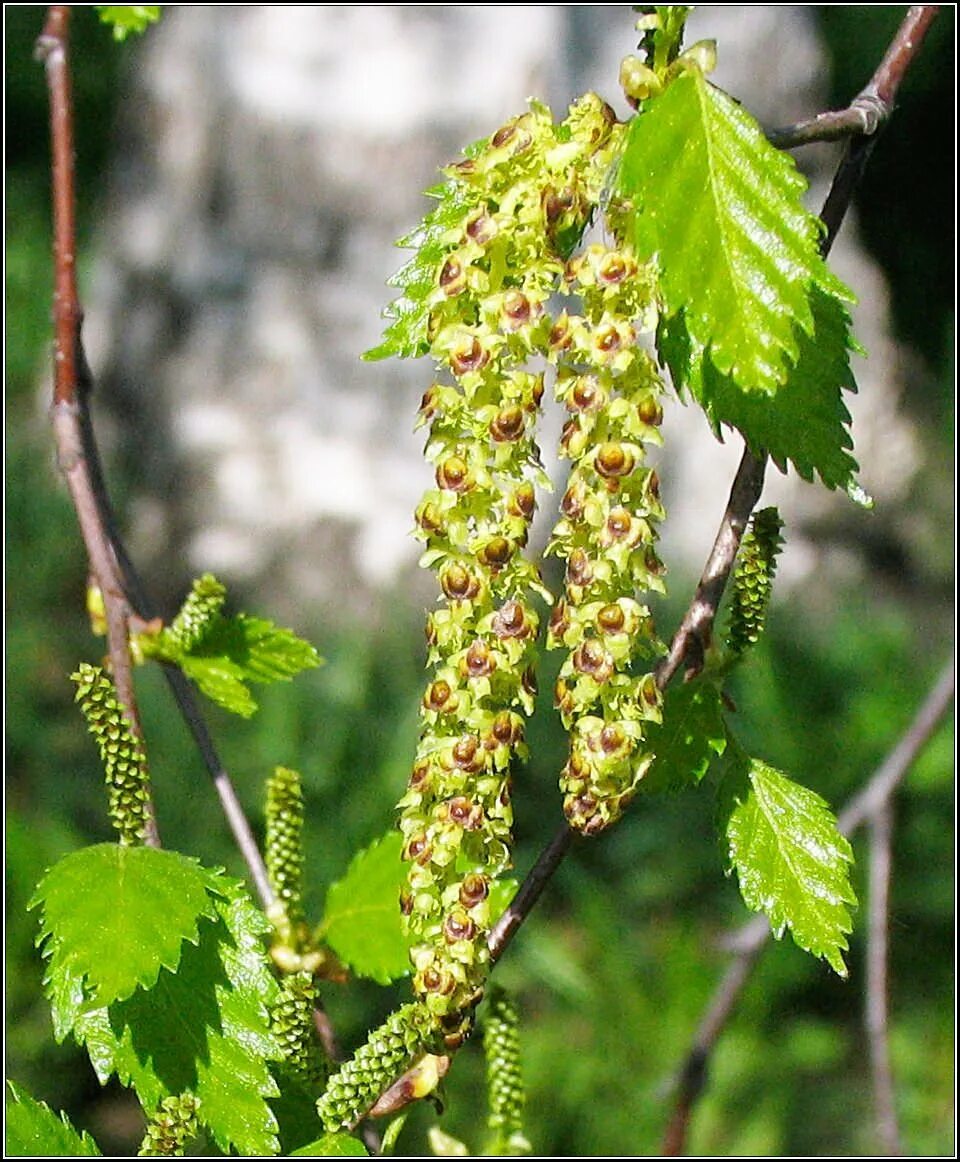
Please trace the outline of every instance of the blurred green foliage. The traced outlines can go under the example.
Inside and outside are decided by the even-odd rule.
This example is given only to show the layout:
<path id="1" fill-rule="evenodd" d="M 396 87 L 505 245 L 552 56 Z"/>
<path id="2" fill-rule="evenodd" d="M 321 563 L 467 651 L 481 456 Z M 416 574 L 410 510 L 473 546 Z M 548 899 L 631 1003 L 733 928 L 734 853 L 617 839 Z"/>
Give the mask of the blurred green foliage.
<path id="1" fill-rule="evenodd" d="M 139 1116 L 122 1091 L 100 1090 L 83 1055 L 53 1041 L 27 900 L 46 866 L 80 844 L 110 838 L 98 761 L 73 700 L 69 675 L 80 660 L 98 661 L 104 649 L 84 620 L 84 553 L 65 492 L 57 480 L 38 382 L 49 340 L 49 262 L 46 211 L 46 111 L 41 69 L 29 58 L 44 10 L 7 8 L 7 471 L 7 1038 L 9 1075 L 94 1135 L 106 1151 L 127 1152 L 140 1133 Z M 707 788 L 665 800 L 638 800 L 623 823 L 600 842 L 578 844 L 497 971 L 521 1003 L 523 1063 L 529 1087 L 527 1130 L 536 1152 L 550 1156 L 656 1154 L 670 1108 L 670 1084 L 726 960 L 721 938 L 747 919 L 733 882 L 723 878 Z M 745 745 L 840 806 L 886 755 L 913 716 L 952 641 L 950 553 L 941 547 L 905 564 L 909 585 L 885 575 L 842 592 L 811 591 L 772 611 L 768 634 L 735 681 L 735 727 Z M 389 827 L 414 748 L 424 652 L 420 618 L 396 595 L 392 622 L 377 629 L 298 624 L 329 662 L 288 686 L 264 689 L 260 712 L 249 723 L 212 710 L 212 728 L 256 827 L 262 827 L 262 780 L 277 762 L 302 771 L 307 810 L 308 910 L 319 915 L 326 883 L 343 873 L 352 853 Z M 849 983 L 786 942 L 765 951 L 712 1063 L 708 1086 L 694 1113 L 689 1151 L 709 1155 L 868 1155 L 876 1151 L 863 1020 L 863 913 L 852 938 Z M 897 799 L 891 940 L 892 1054 L 906 1154 L 943 1155 L 953 1150 L 954 740 L 947 722 L 928 745 Z M 921 73 L 882 144 L 860 201 L 866 233 L 871 204 L 888 225 L 873 244 L 893 280 L 900 330 L 928 359 L 929 479 L 942 482 L 949 441 L 951 295 L 943 284 L 950 216 L 931 193 L 947 181 L 941 108 L 950 108 L 952 12 L 944 10 Z M 206 862 L 242 875 L 204 770 L 156 672 L 140 675 L 143 716 L 164 841 Z M 81 199 L 87 223 L 106 157 L 117 73 L 133 46 L 114 47 L 91 13 L 75 21 Z M 540 720 L 531 731 L 533 760 L 515 786 L 520 875 L 561 821 L 555 780 L 564 744 L 555 722 Z M 819 10 L 834 53 L 837 104 L 863 84 L 900 9 L 834 7 Z M 328 992 L 327 1005 L 344 1047 L 349 1049 L 407 993 L 360 983 Z M 481 1053 L 473 1044 L 463 1051 L 446 1084 L 445 1130 L 473 1144 L 480 1141 Z M 416 1107 L 400 1139 L 399 1152 L 421 1153 L 433 1110 Z M 673 599 L 658 612 L 664 633 L 675 623 L 690 584 L 672 578 Z M 865 899 L 865 844 L 857 841 L 857 892 Z M 268 597 L 241 595 L 250 612 L 269 616 Z"/>

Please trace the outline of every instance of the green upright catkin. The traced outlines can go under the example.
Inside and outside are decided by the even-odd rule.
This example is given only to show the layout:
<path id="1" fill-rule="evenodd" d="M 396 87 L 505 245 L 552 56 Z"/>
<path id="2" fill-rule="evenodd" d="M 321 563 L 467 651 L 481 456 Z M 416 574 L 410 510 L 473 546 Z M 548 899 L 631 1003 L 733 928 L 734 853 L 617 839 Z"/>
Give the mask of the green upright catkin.
<path id="1" fill-rule="evenodd" d="M 192 588 L 180 610 L 169 625 L 162 632 L 177 651 L 186 654 L 200 642 L 219 616 L 226 598 L 226 588 L 211 574 L 205 574 L 193 582 Z"/>
<path id="2" fill-rule="evenodd" d="M 768 507 L 755 513 L 742 540 L 732 586 L 727 647 L 734 656 L 740 656 L 758 641 L 763 632 L 779 553 L 783 544 L 782 535 L 783 523 L 776 507 Z"/>
<path id="3" fill-rule="evenodd" d="M 164 1099 L 150 1120 L 138 1153 L 139 1157 L 160 1156 L 183 1156 L 186 1143 L 197 1134 L 197 1111 L 200 1103 L 191 1093 L 185 1093 L 178 1096 L 170 1096 Z"/>
<path id="4" fill-rule="evenodd" d="M 422 1004 L 412 1003 L 402 1007 L 388 1017 L 384 1024 L 370 1034 L 366 1043 L 329 1079 L 324 1093 L 317 1103 L 318 1113 L 326 1131 L 332 1133 L 355 1126 L 373 1105 L 383 1092 L 420 1057 L 433 1048 L 437 1034 L 436 1021 Z"/>
<path id="5" fill-rule="evenodd" d="M 527 1154 L 532 1149 L 523 1132 L 523 1111 L 526 1095 L 521 1071 L 518 1030 L 519 1016 L 516 1004 L 503 988 L 495 985 L 490 991 L 484 1023 L 483 1035 L 488 1099 L 488 1127 L 490 1134 L 485 1154 L 494 1156 Z"/>
<path id="6" fill-rule="evenodd" d="M 304 806 L 300 774 L 296 771 L 278 765 L 267 781 L 265 821 L 265 860 L 269 881 L 275 895 L 275 902 L 270 915 L 281 940 L 295 950 L 305 932 L 303 906 L 303 875 L 304 859 L 303 840 Z"/>
<path id="7" fill-rule="evenodd" d="M 282 975 L 280 982 L 280 995 L 271 1010 L 271 1027 L 280 1046 L 284 1064 L 293 1074 L 309 1088 L 318 1088 L 328 1075 L 327 1063 L 317 1039 L 314 1014 L 318 999 L 318 988 L 313 974 L 307 970 Z"/>
<path id="8" fill-rule="evenodd" d="M 113 682 L 97 667 L 82 663 L 72 677 L 77 687 L 76 695 L 90 732 L 96 740 L 104 767 L 108 794 L 108 813 L 123 845 L 136 846 L 144 843 L 149 821 L 150 788 L 145 752 L 118 700 Z"/>

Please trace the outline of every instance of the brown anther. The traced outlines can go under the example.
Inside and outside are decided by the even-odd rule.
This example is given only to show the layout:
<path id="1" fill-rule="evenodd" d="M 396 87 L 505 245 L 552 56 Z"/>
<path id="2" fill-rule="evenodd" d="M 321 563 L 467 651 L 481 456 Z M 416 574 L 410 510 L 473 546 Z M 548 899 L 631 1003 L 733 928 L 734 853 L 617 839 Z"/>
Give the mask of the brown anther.
<path id="1" fill-rule="evenodd" d="M 448 296 L 452 297 L 460 292 L 464 288 L 466 280 L 464 270 L 459 260 L 455 255 L 450 255 L 441 269 L 439 277 L 439 285 Z"/>
<path id="2" fill-rule="evenodd" d="M 549 345 L 552 350 L 559 351 L 565 350 L 570 347 L 573 338 L 571 325 L 569 317 L 564 312 L 556 321 L 551 329 L 549 336 Z"/>
<path id="3" fill-rule="evenodd" d="M 587 376 L 581 376 L 575 381 L 575 385 L 568 398 L 567 405 L 569 410 L 586 411 L 596 410 L 606 402 L 606 394 L 594 378 Z"/>
<path id="4" fill-rule="evenodd" d="M 531 303 L 525 294 L 517 290 L 511 290 L 504 297 L 501 310 L 505 321 L 511 330 L 515 330 L 529 323 L 532 315 Z"/>
<path id="5" fill-rule="evenodd" d="M 597 624 L 605 633 L 618 633 L 622 631 L 626 620 L 624 612 L 621 606 L 615 603 L 611 603 L 601 608 L 597 615 Z"/>
<path id="6" fill-rule="evenodd" d="M 432 852 L 432 848 L 425 834 L 419 833 L 409 839 L 404 852 L 404 859 L 408 862 L 412 861 L 424 865 L 429 862 Z"/>
<path id="7" fill-rule="evenodd" d="M 407 916 L 412 914 L 414 902 L 413 895 L 407 889 L 402 889 L 399 896 L 399 902 L 401 914 Z"/>
<path id="8" fill-rule="evenodd" d="M 605 254 L 599 265 L 598 276 L 600 281 L 609 285 L 614 285 L 620 282 L 626 277 L 629 267 L 623 256 L 614 252 Z"/>
<path id="9" fill-rule="evenodd" d="M 532 667 L 528 667 L 524 672 L 521 679 L 521 685 L 524 691 L 532 696 L 536 696 L 538 689 L 538 684 L 535 671 Z"/>
<path id="10" fill-rule="evenodd" d="M 432 993 L 446 995 L 453 991 L 456 982 L 450 973 L 431 966 L 423 971 L 420 978 L 425 991 Z"/>
<path id="11" fill-rule="evenodd" d="M 473 803 L 467 796 L 456 796 L 443 805 L 446 809 L 446 816 L 450 821 L 466 830 L 474 830 L 482 824 L 483 812 L 481 805 Z"/>
<path id="12" fill-rule="evenodd" d="M 560 598 L 555 604 L 551 612 L 549 624 L 549 631 L 552 636 L 558 638 L 562 638 L 570 626 L 569 611 L 568 605 L 564 599 Z"/>
<path id="13" fill-rule="evenodd" d="M 471 908 L 482 902 L 489 895 L 489 881 L 481 873 L 468 873 L 462 881 L 459 892 L 460 903 L 467 908 Z"/>
<path id="14" fill-rule="evenodd" d="M 484 246 L 494 238 L 498 232 L 496 221 L 491 217 L 481 211 L 466 224 L 466 234 L 479 245 Z"/>
<path id="15" fill-rule="evenodd" d="M 508 122 L 497 130 L 490 139 L 490 145 L 494 148 L 498 149 L 509 143 L 511 139 L 515 136 L 517 129 L 515 122 Z"/>
<path id="16" fill-rule="evenodd" d="M 446 567 L 440 576 L 441 588 L 449 600 L 469 600 L 476 596 L 480 588 L 479 582 L 473 574 L 461 564 L 454 562 Z"/>
<path id="17" fill-rule="evenodd" d="M 568 684 L 564 679 L 561 678 L 556 681 L 554 689 L 554 706 L 561 714 L 569 714 L 574 708 L 574 701 L 572 693 Z"/>
<path id="18" fill-rule="evenodd" d="M 450 454 L 438 466 L 435 474 L 437 483 L 440 488 L 463 493 L 471 490 L 474 486 L 474 479 L 465 460 L 457 454 Z"/>
<path id="19" fill-rule="evenodd" d="M 478 738 L 474 735 L 464 735 L 454 744 L 452 753 L 456 766 L 471 773 L 478 771 L 483 765 L 483 758 L 482 751 L 478 762 L 477 757 L 480 746 Z"/>
<path id="20" fill-rule="evenodd" d="M 615 442 L 608 442 L 601 445 L 596 454 L 594 461 L 597 472 L 606 478 L 627 476 L 632 470 L 635 462 L 633 454 L 630 450 Z"/>
<path id="21" fill-rule="evenodd" d="M 611 724 L 604 727 L 600 733 L 599 741 L 601 749 L 609 756 L 623 750 L 628 741 L 628 737 L 622 727 L 617 724 Z"/>
<path id="22" fill-rule="evenodd" d="M 495 536 L 481 549 L 478 555 L 481 562 L 493 569 L 500 568 L 508 562 L 514 549 L 506 538 L 499 536 Z"/>
<path id="23" fill-rule="evenodd" d="M 452 710 L 451 697 L 453 693 L 450 687 L 450 683 L 444 681 L 441 676 L 436 682 L 431 682 L 427 688 L 427 692 L 423 696 L 423 710 Z"/>
<path id="24" fill-rule="evenodd" d="M 474 160 L 468 158 L 455 163 L 450 167 L 454 172 L 455 176 L 460 177 L 466 177 L 473 176 L 477 171 L 477 165 Z"/>
<path id="25" fill-rule="evenodd" d="M 633 527 L 633 519 L 629 511 L 623 507 L 616 507 L 609 512 L 606 524 L 606 529 L 611 538 L 615 540 L 622 540 L 629 536 Z"/>
<path id="26" fill-rule="evenodd" d="M 421 399 L 419 411 L 427 419 L 432 418 L 437 409 L 437 398 L 438 394 L 437 385 L 433 385 L 424 392 Z"/>
<path id="27" fill-rule="evenodd" d="M 531 391 L 531 397 L 534 410 L 539 408 L 544 394 L 544 376 L 541 374 L 536 376 Z"/>
<path id="28" fill-rule="evenodd" d="M 554 226 L 560 219 L 569 214 L 577 206 L 577 197 L 576 190 L 569 185 L 559 190 L 547 186 L 542 196 L 542 204 L 545 217 L 548 227 Z"/>
<path id="29" fill-rule="evenodd" d="M 654 576 L 660 576 L 664 571 L 664 567 L 652 546 L 646 546 L 644 553 L 644 565 L 648 573 Z"/>
<path id="30" fill-rule="evenodd" d="M 577 416 L 573 416 L 566 421 L 561 432 L 560 443 L 561 447 L 569 458 L 574 458 L 577 450 L 571 451 L 572 446 L 582 432 L 580 421 Z"/>
<path id="31" fill-rule="evenodd" d="M 474 335 L 469 340 L 452 350 L 449 357 L 450 365 L 456 375 L 462 375 L 482 369 L 489 360 L 489 353 Z"/>
<path id="32" fill-rule="evenodd" d="M 476 926 L 471 918 L 464 912 L 458 909 L 449 913 L 446 917 L 443 924 L 443 931 L 444 939 L 450 944 L 465 940 L 472 940 L 476 931 Z"/>
<path id="33" fill-rule="evenodd" d="M 654 395 L 650 394 L 638 402 L 637 407 L 637 412 L 640 419 L 643 423 L 652 426 L 658 426 L 662 423 L 663 417 L 663 409 L 659 402 Z"/>
<path id="34" fill-rule="evenodd" d="M 445 526 L 443 514 L 439 506 L 432 501 L 426 500 L 419 505 L 415 514 L 415 519 L 419 528 L 428 533 L 441 531 Z"/>
<path id="35" fill-rule="evenodd" d="M 409 787 L 414 790 L 420 789 L 428 781 L 430 770 L 430 766 L 427 761 L 421 760 L 414 767 L 409 780 Z"/>
<path id="36" fill-rule="evenodd" d="M 578 672 L 590 676 L 599 684 L 606 682 L 611 676 L 615 666 L 612 657 L 599 640 L 590 638 L 583 641 L 573 655 L 573 665 Z"/>
<path id="37" fill-rule="evenodd" d="M 602 354 L 609 355 L 613 354 L 620 350 L 623 345 L 624 337 L 616 326 L 608 325 L 595 332 L 592 338 L 592 342 L 595 349 Z"/>
<path id="38" fill-rule="evenodd" d="M 593 565 L 584 550 L 576 547 L 570 555 L 567 563 L 566 576 L 568 583 L 578 586 L 588 585 L 592 581 L 594 574 Z"/>
<path id="39" fill-rule="evenodd" d="M 490 424 L 489 430 L 493 439 L 498 442 L 507 442 L 515 440 L 523 434 L 524 426 L 524 415 L 522 409 L 516 405 L 507 405 L 499 411 L 497 415 Z"/>
<path id="40" fill-rule="evenodd" d="M 525 482 L 518 487 L 511 496 L 508 506 L 508 512 L 512 515 L 522 517 L 527 520 L 532 519 L 536 508 L 535 490 L 532 484 Z"/>
<path id="41" fill-rule="evenodd" d="M 530 636 L 531 628 L 526 616 L 526 612 L 522 604 L 516 600 L 510 599 L 496 613 L 492 620 L 492 630 L 499 639 Z"/>
<path id="42" fill-rule="evenodd" d="M 501 711 L 494 720 L 490 732 L 493 739 L 498 744 L 507 745 L 511 744 L 521 737 L 523 732 L 522 725 L 517 721 L 516 716 L 509 711 Z"/>
<path id="43" fill-rule="evenodd" d="M 640 694 L 642 699 L 648 706 L 654 707 L 660 704 L 660 693 L 653 674 L 647 674 L 641 679 L 640 686 Z"/>
<path id="44" fill-rule="evenodd" d="M 476 640 L 470 646 L 460 664 L 461 671 L 468 677 L 477 678 L 490 675 L 496 668 L 496 663 L 492 653 L 486 643 L 481 640 Z"/>
<path id="45" fill-rule="evenodd" d="M 651 470 L 646 483 L 646 494 L 655 501 L 659 502 L 660 498 L 660 483 L 658 474 L 655 470 Z"/>
<path id="46" fill-rule="evenodd" d="M 585 486 L 579 482 L 574 482 L 567 489 L 560 503 L 561 511 L 570 519 L 578 519 L 583 513 L 586 496 Z"/>

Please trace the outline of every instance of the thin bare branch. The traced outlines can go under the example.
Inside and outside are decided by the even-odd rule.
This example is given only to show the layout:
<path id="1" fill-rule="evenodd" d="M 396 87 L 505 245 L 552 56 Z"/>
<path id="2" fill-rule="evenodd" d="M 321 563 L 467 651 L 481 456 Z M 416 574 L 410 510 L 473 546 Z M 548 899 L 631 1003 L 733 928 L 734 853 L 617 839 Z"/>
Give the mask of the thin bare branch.
<path id="1" fill-rule="evenodd" d="M 870 1054 L 877 1135 L 882 1152 L 888 1156 L 899 1156 L 902 1152 L 896 1112 L 894 1082 L 890 1058 L 888 984 L 889 928 L 889 902 L 892 861 L 893 810 L 889 797 L 876 811 L 870 820 L 870 842 L 867 933 L 865 1022 Z"/>
<path id="2" fill-rule="evenodd" d="M 836 141 L 850 137 L 871 137 L 877 134 L 893 113 L 897 91 L 939 10 L 939 6 L 912 6 L 902 22 L 883 59 L 868 84 L 845 109 L 823 113 L 790 126 L 768 130 L 767 139 L 778 148 L 788 150 L 812 143 Z"/>
<path id="3" fill-rule="evenodd" d="M 134 687 L 128 641 L 129 608 L 116 567 L 112 548 L 100 517 L 96 493 L 84 447 L 82 420 L 86 389 L 80 373 L 80 331 L 82 316 L 76 281 L 76 214 L 72 87 L 69 64 L 69 6 L 51 6 L 36 47 L 36 57 L 44 63 L 50 106 L 54 281 L 53 311 L 54 331 L 54 381 L 52 419 L 59 464 L 75 508 L 93 576 L 103 596 L 110 664 L 118 698 L 134 736 L 143 741 Z M 160 846 L 152 796 L 147 803 L 148 822 L 145 841 L 152 846 Z"/>

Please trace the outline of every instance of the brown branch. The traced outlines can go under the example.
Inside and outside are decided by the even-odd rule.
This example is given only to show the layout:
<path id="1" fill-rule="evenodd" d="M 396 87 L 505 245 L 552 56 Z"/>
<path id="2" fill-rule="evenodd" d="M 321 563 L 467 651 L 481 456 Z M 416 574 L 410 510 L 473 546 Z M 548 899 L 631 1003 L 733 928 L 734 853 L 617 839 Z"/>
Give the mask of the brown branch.
<path id="1" fill-rule="evenodd" d="M 715 990 L 693 1039 L 677 1078 L 677 1097 L 664 1140 L 664 1147 L 670 1143 L 672 1157 L 685 1153 L 686 1129 L 693 1104 L 703 1087 L 710 1058 L 721 1033 L 735 1008 L 753 967 L 770 935 L 770 927 L 764 915 L 750 921 L 724 944 L 735 955 Z M 954 696 L 955 684 L 954 664 L 951 660 L 944 668 L 911 724 L 893 749 L 860 791 L 851 798 L 837 816 L 838 830 L 849 837 L 865 822 L 883 811 L 949 707 Z"/>
<path id="2" fill-rule="evenodd" d="M 85 385 L 81 378 L 80 331 L 82 316 L 76 281 L 76 211 L 72 89 L 69 65 L 69 6 L 51 6 L 36 46 L 36 57 L 44 63 L 50 106 L 54 281 L 53 309 L 54 335 L 54 381 L 52 419 L 59 464 L 75 508 L 93 576 L 103 596 L 110 664 L 118 698 L 134 736 L 143 742 L 134 686 L 128 642 L 129 609 L 117 571 L 112 548 L 102 522 L 84 446 L 81 417 L 85 404 Z M 160 846 L 152 797 L 147 801 L 147 844 Z"/>
<path id="3" fill-rule="evenodd" d="M 778 148 L 786 150 L 813 143 L 834 141 L 852 137 L 872 137 L 884 126 L 894 111 L 896 94 L 905 75 L 939 10 L 939 6 L 912 6 L 906 15 L 871 80 L 846 109 L 823 113 L 790 126 L 768 130 L 767 139 Z"/>
<path id="4" fill-rule="evenodd" d="M 870 840 L 866 966 L 866 989 L 865 1022 L 870 1054 L 877 1134 L 882 1152 L 888 1156 L 899 1156 L 902 1152 L 896 1112 L 894 1083 L 890 1059 L 888 985 L 889 919 L 889 901 L 892 861 L 893 810 L 889 797 L 876 811 L 870 821 Z"/>

